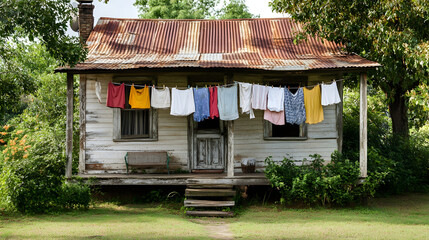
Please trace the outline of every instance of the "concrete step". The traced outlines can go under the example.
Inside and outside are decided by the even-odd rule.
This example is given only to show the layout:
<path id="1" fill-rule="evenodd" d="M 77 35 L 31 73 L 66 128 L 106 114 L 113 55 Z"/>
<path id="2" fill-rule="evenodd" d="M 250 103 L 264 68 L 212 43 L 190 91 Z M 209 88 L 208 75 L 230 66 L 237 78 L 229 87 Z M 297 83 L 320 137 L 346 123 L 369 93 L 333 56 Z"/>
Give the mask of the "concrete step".
<path id="1" fill-rule="evenodd" d="M 235 201 L 223 201 L 205 200 L 199 200 L 189 199 L 184 201 L 184 206 L 187 207 L 231 207 L 235 206 Z"/>
<path id="2" fill-rule="evenodd" d="M 188 197 L 232 197 L 236 195 L 236 191 L 231 189 L 211 189 L 207 188 L 199 189 L 195 189 L 187 188 L 185 191 L 185 196 Z"/>
<path id="3" fill-rule="evenodd" d="M 234 213 L 230 211 L 187 211 L 186 214 L 188 216 L 205 217 L 233 217 L 234 215 Z"/>

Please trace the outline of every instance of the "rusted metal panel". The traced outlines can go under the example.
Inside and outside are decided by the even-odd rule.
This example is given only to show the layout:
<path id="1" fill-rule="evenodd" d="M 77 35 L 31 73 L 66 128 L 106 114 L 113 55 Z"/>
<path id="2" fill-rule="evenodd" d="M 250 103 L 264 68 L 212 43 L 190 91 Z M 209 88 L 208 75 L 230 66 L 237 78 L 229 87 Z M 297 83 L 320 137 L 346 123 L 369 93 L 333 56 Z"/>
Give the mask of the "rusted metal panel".
<path id="1" fill-rule="evenodd" d="M 83 70 L 105 70 L 151 68 L 176 68 L 185 67 L 208 68 L 240 68 L 270 70 L 304 70 L 346 68 L 373 67 L 381 66 L 377 63 L 367 60 L 355 54 L 347 54 L 341 51 L 341 45 L 315 37 L 308 37 L 307 41 L 303 41 L 297 44 L 293 42 L 295 35 L 302 30 L 300 25 L 288 18 L 268 19 L 205 20 L 174 20 L 128 19 L 101 18 L 98 22 L 87 41 L 89 53 L 86 61 L 71 68 L 61 68 L 56 71 Z"/>

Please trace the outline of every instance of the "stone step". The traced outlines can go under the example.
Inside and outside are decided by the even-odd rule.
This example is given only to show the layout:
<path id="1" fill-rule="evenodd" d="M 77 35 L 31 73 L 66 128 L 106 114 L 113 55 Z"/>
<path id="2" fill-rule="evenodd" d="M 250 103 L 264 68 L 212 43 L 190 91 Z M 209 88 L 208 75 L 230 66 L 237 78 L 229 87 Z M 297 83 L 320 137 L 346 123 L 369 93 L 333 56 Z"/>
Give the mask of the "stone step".
<path id="1" fill-rule="evenodd" d="M 236 195 L 236 191 L 231 189 L 206 189 L 208 188 L 202 189 L 195 189 L 187 188 L 185 191 L 185 196 L 188 197 L 232 197 Z"/>
<path id="2" fill-rule="evenodd" d="M 184 201 L 184 206 L 187 207 L 231 207 L 235 206 L 235 201 L 223 201 L 205 200 L 199 200 L 189 199 Z"/>
<path id="3" fill-rule="evenodd" d="M 233 217 L 234 215 L 234 213 L 230 211 L 187 211 L 186 214 L 188 216 L 205 217 Z"/>

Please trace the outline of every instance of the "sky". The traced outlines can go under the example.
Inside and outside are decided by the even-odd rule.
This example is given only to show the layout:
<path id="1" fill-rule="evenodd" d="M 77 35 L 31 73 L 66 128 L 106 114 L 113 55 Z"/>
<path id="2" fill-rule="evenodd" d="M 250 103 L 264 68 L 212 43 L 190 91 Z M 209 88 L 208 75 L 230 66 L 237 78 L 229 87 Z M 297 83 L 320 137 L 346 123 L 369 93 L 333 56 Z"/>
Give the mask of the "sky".
<path id="1" fill-rule="evenodd" d="M 137 7 L 133 6 L 134 0 L 111 0 L 105 5 L 104 1 L 94 0 L 93 3 L 95 5 L 94 12 L 94 19 L 96 23 L 100 17 L 128 18 L 138 18 L 138 12 Z M 284 17 L 287 15 L 277 13 L 273 13 L 268 5 L 269 0 L 245 0 L 250 12 L 253 14 L 260 15 L 261 18 L 269 18 Z M 78 34 L 69 29 L 68 32 L 69 35 L 78 36 Z"/>

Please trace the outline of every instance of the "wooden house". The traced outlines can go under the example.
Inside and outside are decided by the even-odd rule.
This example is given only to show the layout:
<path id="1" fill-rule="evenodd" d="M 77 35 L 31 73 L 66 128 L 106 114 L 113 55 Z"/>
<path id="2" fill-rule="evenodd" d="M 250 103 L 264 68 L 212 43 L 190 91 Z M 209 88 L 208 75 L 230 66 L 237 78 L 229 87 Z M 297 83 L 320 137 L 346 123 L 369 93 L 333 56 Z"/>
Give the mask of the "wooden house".
<path id="1" fill-rule="evenodd" d="M 88 57 L 86 61 L 73 67 L 60 68 L 56 71 L 68 73 L 68 85 L 67 154 L 68 158 L 67 177 L 71 177 L 73 85 L 73 75 L 78 74 L 80 78 L 80 140 L 79 175 L 85 178 L 96 177 L 95 184 L 106 185 L 184 185 L 192 183 L 200 183 L 240 185 L 261 185 L 269 184 L 263 173 L 264 159 L 269 156 L 278 161 L 287 156 L 299 161 L 317 152 L 327 161 L 335 150 L 341 151 L 342 141 L 342 103 L 324 107 L 324 120 L 317 124 L 310 124 L 277 126 L 263 120 L 263 112 L 255 109 L 255 120 L 244 114 L 234 121 L 211 120 L 195 123 L 192 117 L 179 117 L 170 115 L 169 109 L 150 109 L 146 110 L 114 109 L 105 106 L 108 82 L 176 87 L 222 85 L 236 81 L 281 86 L 306 86 L 342 79 L 343 73 L 354 72 L 361 73 L 361 176 L 366 177 L 366 70 L 381 66 L 355 54 L 343 52 L 340 45 L 315 37 L 310 37 L 305 41 L 295 44 L 294 35 L 301 30 L 301 25 L 288 18 L 268 19 L 204 20 L 119 19 L 101 18 L 93 29 L 93 1 L 80 1 L 79 9 L 80 35 L 88 48 Z M 144 158 L 149 163 L 142 173 L 138 171 L 127 174 L 127 166 L 124 159 L 128 152 L 135 158 Z M 241 159 L 256 158 L 257 174 L 243 174 L 240 167 Z M 96 83 L 101 87 L 101 104 L 96 96 Z M 167 159 L 172 173 L 155 174 L 160 171 L 165 171 Z M 337 81 L 339 91 L 342 98 L 342 81 Z"/>

